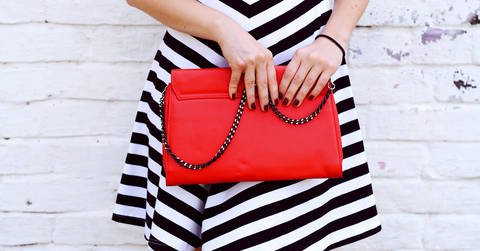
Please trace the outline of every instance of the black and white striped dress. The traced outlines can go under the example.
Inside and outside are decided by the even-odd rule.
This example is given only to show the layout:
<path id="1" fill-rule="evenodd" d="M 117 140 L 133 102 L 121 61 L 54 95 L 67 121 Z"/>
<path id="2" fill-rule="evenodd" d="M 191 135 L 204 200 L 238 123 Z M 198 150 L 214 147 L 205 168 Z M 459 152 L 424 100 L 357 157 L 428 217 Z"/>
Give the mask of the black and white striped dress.
<path id="1" fill-rule="evenodd" d="M 202 245 L 203 251 L 218 250 L 254 250 L 259 251 L 282 250 L 294 251 L 305 250 L 327 250 L 356 241 L 374 234 L 381 230 L 373 195 L 370 177 L 346 66 L 342 65 L 332 77 L 336 87 L 334 92 L 341 128 L 344 157 L 344 177 L 340 179 L 318 179 L 266 182 L 249 182 L 165 187 L 165 174 L 162 168 L 162 153 L 158 104 L 165 85 L 170 82 L 170 70 L 180 68 L 202 68 L 229 67 L 217 43 L 168 29 L 152 65 L 139 106 L 113 216 L 116 221 L 145 227 L 145 237 L 153 250 L 172 250 L 189 251 Z M 202 3 L 229 15 L 262 44 L 272 51 L 276 65 L 287 64 L 296 50 L 313 42 L 331 15 L 329 0 L 201 0 Z"/>

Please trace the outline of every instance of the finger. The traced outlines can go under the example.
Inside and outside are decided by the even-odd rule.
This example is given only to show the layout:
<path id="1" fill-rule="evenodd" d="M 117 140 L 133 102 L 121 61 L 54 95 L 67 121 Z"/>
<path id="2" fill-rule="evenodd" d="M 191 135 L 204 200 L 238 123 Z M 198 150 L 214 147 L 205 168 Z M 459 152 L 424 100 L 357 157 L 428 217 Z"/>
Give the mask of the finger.
<path id="1" fill-rule="evenodd" d="M 256 74 L 255 78 L 259 100 L 260 106 L 263 111 L 268 111 L 268 92 L 267 73 L 266 68 L 265 68 L 260 65 L 258 65 L 256 70 Z"/>
<path id="2" fill-rule="evenodd" d="M 271 64 L 267 65 L 267 69 L 268 83 L 270 96 L 272 100 L 276 107 L 279 104 L 277 75 L 276 72 L 273 62 Z"/>
<path id="3" fill-rule="evenodd" d="M 297 71 L 293 77 L 289 86 L 285 94 L 285 98 L 284 99 L 283 104 L 287 106 L 292 102 L 294 106 L 298 106 L 300 102 L 295 96 L 298 91 L 303 83 L 304 80 L 308 73 L 311 68 L 311 66 L 306 64 L 305 62 L 302 62 L 298 68 Z"/>
<path id="4" fill-rule="evenodd" d="M 309 95 L 308 99 L 312 100 L 316 98 L 321 93 L 325 86 L 329 81 L 334 72 L 328 71 L 323 71 L 319 77 L 316 84 L 314 88 Z"/>
<path id="5" fill-rule="evenodd" d="M 292 80 L 296 73 L 299 66 L 299 62 L 294 59 L 292 59 L 285 69 L 281 80 L 278 89 L 278 95 L 280 100 L 285 100 L 285 95 L 290 84 Z M 289 103 L 288 99 L 286 102 Z"/>
<path id="6" fill-rule="evenodd" d="M 301 105 L 309 92 L 312 91 L 320 75 L 321 75 L 322 71 L 321 65 L 314 65 L 314 66 L 308 73 L 303 82 L 303 83 L 300 88 L 296 94 L 294 98 L 293 105 L 297 107 Z"/>
<path id="7" fill-rule="evenodd" d="M 244 73 L 244 79 L 245 87 L 247 98 L 247 103 L 248 105 L 251 110 L 255 110 L 256 109 L 255 98 L 255 68 L 252 66 L 247 66 Z"/>
<path id="8" fill-rule="evenodd" d="M 231 98 L 231 99 L 235 100 L 237 96 L 238 86 L 241 78 L 242 72 L 241 70 L 237 69 L 232 69 L 232 71 L 229 83 L 229 94 Z"/>

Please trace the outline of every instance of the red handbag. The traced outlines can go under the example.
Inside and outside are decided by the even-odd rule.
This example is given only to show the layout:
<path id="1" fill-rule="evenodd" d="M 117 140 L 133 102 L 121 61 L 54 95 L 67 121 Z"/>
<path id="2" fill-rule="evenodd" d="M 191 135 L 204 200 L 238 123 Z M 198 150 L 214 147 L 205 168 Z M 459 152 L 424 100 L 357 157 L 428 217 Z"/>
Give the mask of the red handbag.
<path id="1" fill-rule="evenodd" d="M 163 163 L 166 174 L 166 185 L 200 184 L 249 181 L 290 180 L 313 178 L 342 178 L 342 152 L 341 137 L 336 106 L 332 92 L 333 84 L 327 85 L 319 96 L 313 101 L 305 100 L 300 107 L 278 105 L 278 110 L 271 101 L 269 111 L 244 109 L 246 98 L 243 81 L 239 86 L 237 96 L 243 95 L 241 99 L 231 100 L 228 93 L 228 85 L 232 71 L 227 68 L 203 69 L 172 70 L 171 81 L 160 102 L 160 116 L 162 120 Z M 285 66 L 276 66 L 278 83 L 284 73 Z"/>

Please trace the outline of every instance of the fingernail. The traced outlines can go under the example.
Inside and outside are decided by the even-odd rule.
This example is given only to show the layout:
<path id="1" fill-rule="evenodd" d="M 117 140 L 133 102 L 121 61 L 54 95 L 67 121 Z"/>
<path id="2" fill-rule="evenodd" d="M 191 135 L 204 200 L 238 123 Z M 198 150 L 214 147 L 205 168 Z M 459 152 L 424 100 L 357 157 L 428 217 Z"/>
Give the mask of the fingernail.
<path id="1" fill-rule="evenodd" d="M 289 100 L 285 98 L 283 101 L 283 105 L 288 105 L 289 101 Z"/>
<path id="2" fill-rule="evenodd" d="M 265 104 L 264 109 L 265 112 L 268 111 L 268 105 L 266 105 Z"/>
<path id="3" fill-rule="evenodd" d="M 275 106 L 278 106 L 279 102 L 279 99 L 276 99 L 274 102 Z"/>
<path id="4" fill-rule="evenodd" d="M 284 97 L 283 93 L 280 92 L 278 93 L 279 99 L 283 99 Z"/>
<path id="5" fill-rule="evenodd" d="M 313 100 L 314 98 L 313 94 L 312 96 L 311 94 L 309 97 L 309 100 Z"/>
<path id="6" fill-rule="evenodd" d="M 251 110 L 255 110 L 256 108 L 256 104 L 254 103 L 252 103 L 251 108 Z"/>
<path id="7" fill-rule="evenodd" d="M 235 100 L 237 95 L 236 93 L 233 93 L 231 98 L 233 99 L 231 100 Z"/>
<path id="8" fill-rule="evenodd" d="M 300 102 L 299 101 L 298 99 L 295 99 L 293 103 L 294 106 L 298 106 Z"/>

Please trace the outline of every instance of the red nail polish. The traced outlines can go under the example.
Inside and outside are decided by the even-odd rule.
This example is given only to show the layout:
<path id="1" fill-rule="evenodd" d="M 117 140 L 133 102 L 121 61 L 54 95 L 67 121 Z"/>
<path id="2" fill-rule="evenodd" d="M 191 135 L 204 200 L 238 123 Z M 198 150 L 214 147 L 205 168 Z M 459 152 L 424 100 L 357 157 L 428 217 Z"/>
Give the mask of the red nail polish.
<path id="1" fill-rule="evenodd" d="M 314 98 L 313 94 L 312 96 L 311 94 L 309 97 L 309 100 L 313 100 Z"/>
<path id="2" fill-rule="evenodd" d="M 293 103 L 294 106 L 298 106 L 300 102 L 299 101 L 298 99 L 295 99 Z"/>
<path id="3" fill-rule="evenodd" d="M 289 100 L 285 98 L 283 101 L 283 105 L 288 105 L 289 101 Z"/>
<path id="4" fill-rule="evenodd" d="M 256 108 L 256 104 L 254 103 L 252 103 L 251 108 L 251 110 L 255 110 Z"/>
<path id="5" fill-rule="evenodd" d="M 283 93 L 280 92 L 278 93 L 279 99 L 283 99 L 284 97 Z"/>
<path id="6" fill-rule="evenodd" d="M 237 95 L 236 93 L 233 93 L 231 98 L 233 99 L 231 100 L 235 100 Z"/>
<path id="7" fill-rule="evenodd" d="M 275 106 L 278 106 L 279 102 L 279 99 L 276 99 L 274 102 Z"/>
<path id="8" fill-rule="evenodd" d="M 264 108 L 265 113 L 267 110 L 268 112 L 269 107 L 268 109 L 268 105 L 265 105 Z"/>

